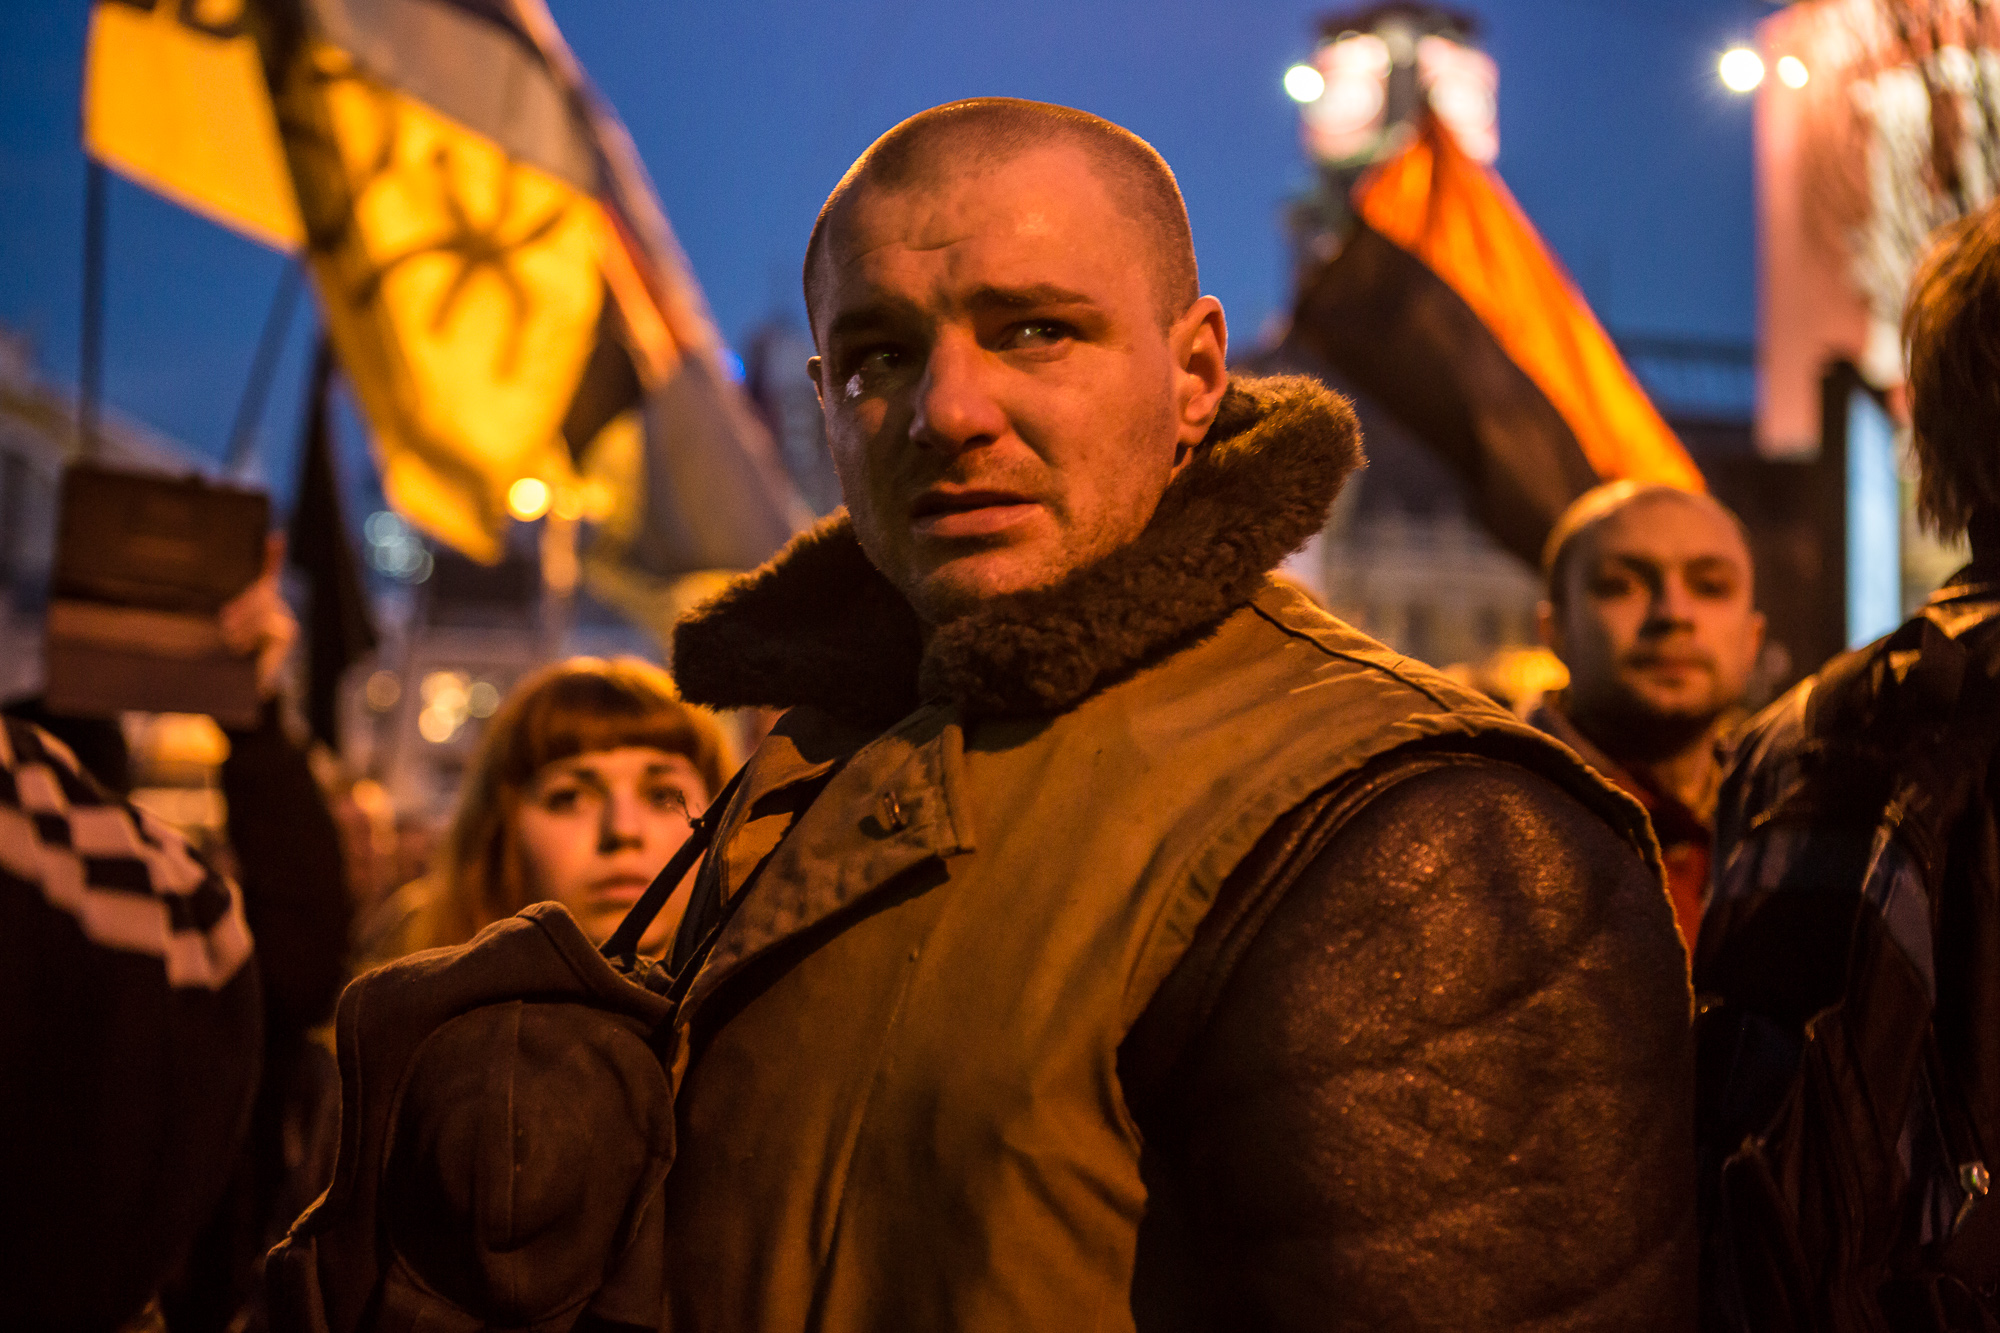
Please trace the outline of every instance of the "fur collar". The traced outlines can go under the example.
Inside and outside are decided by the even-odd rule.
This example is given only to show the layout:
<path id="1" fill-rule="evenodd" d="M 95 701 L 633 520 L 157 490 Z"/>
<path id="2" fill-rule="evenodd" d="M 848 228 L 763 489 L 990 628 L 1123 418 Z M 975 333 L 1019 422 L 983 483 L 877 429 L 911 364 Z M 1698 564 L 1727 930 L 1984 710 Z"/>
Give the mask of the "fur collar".
<path id="1" fill-rule="evenodd" d="M 843 510 L 796 538 L 772 560 L 681 620 L 674 632 L 673 672 L 685 698 L 718 708 L 814 706 L 870 725 L 888 725 L 925 700 L 950 700 L 972 716 L 1055 714 L 1217 625 L 1253 595 L 1266 573 L 1320 529 L 1342 484 L 1362 463 L 1358 425 L 1348 403 L 1309 378 L 1234 379 L 1198 455 L 1171 484 L 1139 539 L 1052 587 L 1001 598 L 934 631 L 927 646 L 913 610 L 866 559 Z"/>

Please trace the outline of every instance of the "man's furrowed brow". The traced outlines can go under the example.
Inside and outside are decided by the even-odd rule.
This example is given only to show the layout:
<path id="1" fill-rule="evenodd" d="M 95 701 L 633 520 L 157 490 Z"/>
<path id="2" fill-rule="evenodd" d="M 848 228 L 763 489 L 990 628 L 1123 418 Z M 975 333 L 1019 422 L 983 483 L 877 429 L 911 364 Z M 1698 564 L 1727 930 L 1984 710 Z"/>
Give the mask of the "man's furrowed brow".
<path id="1" fill-rule="evenodd" d="M 1599 570 L 1620 569 L 1641 574 L 1657 574 L 1665 568 L 1666 562 L 1656 556 L 1642 552 L 1612 549 L 1599 554 L 1595 563 Z"/>
<path id="2" fill-rule="evenodd" d="M 883 296 L 864 299 L 842 309 L 828 325 L 828 337 L 830 342 L 849 337 L 879 332 L 886 328 L 907 324 L 922 314 L 913 303 L 897 297 Z"/>
<path id="3" fill-rule="evenodd" d="M 1744 562 L 1732 554 L 1725 552 L 1707 552 L 1692 556 L 1685 561 L 1685 566 L 1688 570 L 1706 573 L 1720 570 L 1738 574 L 1744 569 Z"/>
<path id="4" fill-rule="evenodd" d="M 1056 307 L 1096 306 L 1097 302 L 1088 295 L 1050 282 L 1017 287 L 983 286 L 972 292 L 969 303 L 975 309 L 994 309 L 1017 311 Z"/>

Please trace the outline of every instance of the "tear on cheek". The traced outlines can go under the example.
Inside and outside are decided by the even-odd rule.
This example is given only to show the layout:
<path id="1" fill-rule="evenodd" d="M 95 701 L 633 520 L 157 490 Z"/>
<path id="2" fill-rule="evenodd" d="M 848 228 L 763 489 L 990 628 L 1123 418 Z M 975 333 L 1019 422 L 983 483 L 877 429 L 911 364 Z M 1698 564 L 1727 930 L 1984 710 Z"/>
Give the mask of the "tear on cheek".
<path id="1" fill-rule="evenodd" d="M 851 376 L 844 387 L 844 396 L 847 401 L 852 402 L 857 400 L 861 397 L 863 390 L 863 383 L 861 374 L 857 373 Z"/>

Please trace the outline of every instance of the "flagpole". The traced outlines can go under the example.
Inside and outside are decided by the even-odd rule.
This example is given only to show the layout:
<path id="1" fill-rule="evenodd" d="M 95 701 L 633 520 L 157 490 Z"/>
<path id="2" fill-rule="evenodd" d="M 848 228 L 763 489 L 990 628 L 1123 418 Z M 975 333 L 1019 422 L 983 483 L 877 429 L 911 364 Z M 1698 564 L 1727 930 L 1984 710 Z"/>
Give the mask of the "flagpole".
<path id="1" fill-rule="evenodd" d="M 78 419 L 79 456 L 88 460 L 97 453 L 98 420 L 101 389 L 106 215 L 106 169 L 95 157 L 86 157 L 86 177 Z"/>
<path id="2" fill-rule="evenodd" d="M 287 264 L 268 311 L 231 427 L 225 465 L 229 475 L 240 475 L 253 449 L 256 429 L 262 417 L 277 355 L 290 324 L 300 285 L 303 263 L 292 258 Z"/>

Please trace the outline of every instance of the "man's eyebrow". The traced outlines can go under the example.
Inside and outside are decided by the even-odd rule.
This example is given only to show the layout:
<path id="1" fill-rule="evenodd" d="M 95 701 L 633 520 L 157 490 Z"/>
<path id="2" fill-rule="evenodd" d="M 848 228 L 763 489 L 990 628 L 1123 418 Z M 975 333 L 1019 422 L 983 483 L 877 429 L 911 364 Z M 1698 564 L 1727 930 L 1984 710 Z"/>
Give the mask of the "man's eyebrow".
<path id="1" fill-rule="evenodd" d="M 918 313 L 914 304 L 902 298 L 885 296 L 871 299 L 844 309 L 828 325 L 828 341 L 858 333 L 875 331 L 887 325 L 910 318 Z"/>
<path id="2" fill-rule="evenodd" d="M 1698 554 L 1691 557 L 1685 562 L 1686 566 L 1693 568 L 1711 569 L 1715 568 L 1726 569 L 1732 572 L 1740 572 L 1744 567 L 1743 562 L 1732 555 L 1720 552 Z"/>
<path id="3" fill-rule="evenodd" d="M 1711 570 L 1724 569 L 1734 572 L 1742 572 L 1742 563 L 1725 553 L 1717 552 L 1698 553 L 1683 560 L 1666 559 L 1647 553 L 1614 550 L 1602 553 L 1598 561 L 1598 569 L 1614 566 L 1649 574 L 1657 574 L 1676 564 L 1687 569 Z"/>
<path id="4" fill-rule="evenodd" d="M 993 308 L 1020 310 L 1053 306 L 1096 306 L 1096 301 L 1088 295 L 1051 283 L 1042 283 L 1019 287 L 982 286 L 972 293 L 969 302 L 974 308 Z"/>
<path id="5" fill-rule="evenodd" d="M 1666 563 L 1651 555 L 1639 552 L 1612 550 L 1599 553 L 1596 562 L 1596 568 L 1614 566 L 1649 572 L 1658 572 L 1666 568 Z"/>

